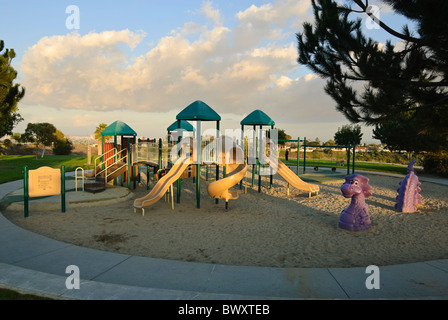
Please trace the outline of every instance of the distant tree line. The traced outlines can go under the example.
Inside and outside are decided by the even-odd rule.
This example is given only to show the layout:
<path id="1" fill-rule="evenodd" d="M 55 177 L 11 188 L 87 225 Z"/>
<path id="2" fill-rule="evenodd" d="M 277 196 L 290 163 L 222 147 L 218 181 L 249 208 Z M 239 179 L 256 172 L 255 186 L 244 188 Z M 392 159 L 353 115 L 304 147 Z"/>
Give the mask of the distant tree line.
<path id="1" fill-rule="evenodd" d="M 35 144 L 36 152 L 36 159 L 39 154 L 39 150 L 41 150 L 41 157 L 43 158 L 45 154 L 46 147 L 52 147 L 53 153 L 56 155 L 70 155 L 74 147 L 72 141 L 69 139 L 59 130 L 52 124 L 48 123 L 28 123 L 24 133 L 14 133 L 10 136 L 19 144 L 27 143 L 31 143 Z"/>

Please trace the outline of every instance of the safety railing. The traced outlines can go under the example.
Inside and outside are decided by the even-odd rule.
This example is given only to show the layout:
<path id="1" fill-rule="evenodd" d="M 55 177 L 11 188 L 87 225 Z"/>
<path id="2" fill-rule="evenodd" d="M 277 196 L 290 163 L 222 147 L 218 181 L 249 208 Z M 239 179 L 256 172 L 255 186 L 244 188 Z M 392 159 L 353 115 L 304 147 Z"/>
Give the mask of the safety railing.
<path id="1" fill-rule="evenodd" d="M 97 156 L 94 160 L 94 172 L 95 178 L 99 173 L 100 170 L 101 172 L 100 165 L 101 167 L 104 163 L 103 159 L 110 159 L 111 155 L 110 157 L 111 151 L 114 157 L 117 152 L 117 150 L 118 149 L 114 148 L 112 149 L 111 149 L 101 155 Z"/>
<path id="2" fill-rule="evenodd" d="M 170 155 L 173 146 L 165 141 L 163 141 L 160 139 L 158 143 L 150 142 L 141 142 L 131 145 L 132 162 L 133 164 L 145 162 L 151 162 L 159 164 L 159 168 L 165 168 L 169 167 L 169 163 L 172 162 Z"/>
<path id="3" fill-rule="evenodd" d="M 82 179 L 82 191 L 84 191 L 84 169 L 81 167 L 77 167 L 75 171 L 75 190 L 77 193 L 78 189 L 78 179 Z M 81 177 L 78 177 L 78 171 L 81 171 Z"/>
<path id="4" fill-rule="evenodd" d="M 108 177 L 118 172 L 123 168 L 127 167 L 128 154 L 126 153 L 126 149 L 121 150 L 120 152 L 116 152 L 116 150 L 114 147 L 114 154 L 102 160 L 102 162 L 97 164 L 97 159 L 101 158 L 99 157 L 95 159 L 95 177 L 100 176 L 104 176 L 105 181 L 107 184 Z M 110 161 L 113 159 L 115 161 Z"/>

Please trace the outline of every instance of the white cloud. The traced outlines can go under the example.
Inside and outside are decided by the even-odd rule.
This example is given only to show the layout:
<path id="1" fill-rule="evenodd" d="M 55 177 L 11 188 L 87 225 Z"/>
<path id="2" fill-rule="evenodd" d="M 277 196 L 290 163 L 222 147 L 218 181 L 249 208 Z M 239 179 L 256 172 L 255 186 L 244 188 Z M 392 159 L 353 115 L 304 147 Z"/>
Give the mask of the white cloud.
<path id="1" fill-rule="evenodd" d="M 305 81 L 307 81 L 307 82 L 318 78 L 319 76 L 315 74 L 308 74 L 304 76 Z"/>
<path id="2" fill-rule="evenodd" d="M 281 27 L 290 22 L 291 19 L 298 19 L 306 14 L 310 7 L 310 2 L 306 1 L 288 0 L 278 0 L 273 3 L 268 3 L 259 7 L 253 5 L 244 11 L 237 13 L 237 17 L 242 24 L 246 23 L 250 23 L 254 25 L 271 24 L 275 24 Z"/>
<path id="3" fill-rule="evenodd" d="M 222 25 L 222 18 L 219 10 L 213 8 L 213 5 L 211 1 L 208 1 L 204 3 L 204 4 L 201 11 L 205 14 L 206 17 L 210 19 L 217 25 Z"/>
<path id="4" fill-rule="evenodd" d="M 333 101 L 323 92 L 324 81 L 311 74 L 297 78 L 297 51 L 294 27 L 307 18 L 310 2 L 306 0 L 279 0 L 260 6 L 252 6 L 236 15 L 238 23 L 233 29 L 226 27 L 220 11 L 214 8 L 212 2 L 205 2 L 201 11 L 213 24 L 202 25 L 189 21 L 168 36 L 162 38 L 144 54 L 134 55 L 132 50 L 143 42 L 146 33 L 126 30 L 97 33 L 93 32 L 82 36 L 76 32 L 61 36 L 45 37 L 28 49 L 21 62 L 20 70 L 27 93 L 24 102 L 28 105 L 43 105 L 53 108 L 95 112 L 95 116 L 74 114 L 70 120 L 72 125 L 82 127 L 99 125 L 98 111 L 128 110 L 132 112 L 159 113 L 179 111 L 194 100 L 202 100 L 211 106 L 219 113 L 242 115 L 256 109 L 262 109 L 272 117 L 285 123 L 318 119 L 331 119 L 340 116 L 335 110 Z"/>
<path id="5" fill-rule="evenodd" d="M 293 81 L 292 79 L 286 76 L 281 76 L 276 82 L 276 86 L 280 87 L 281 88 L 286 88 L 290 87 Z"/>
<path id="6" fill-rule="evenodd" d="M 76 114 L 70 117 L 71 124 L 75 127 L 96 127 L 98 124 L 99 126 L 98 117 L 91 114 Z"/>

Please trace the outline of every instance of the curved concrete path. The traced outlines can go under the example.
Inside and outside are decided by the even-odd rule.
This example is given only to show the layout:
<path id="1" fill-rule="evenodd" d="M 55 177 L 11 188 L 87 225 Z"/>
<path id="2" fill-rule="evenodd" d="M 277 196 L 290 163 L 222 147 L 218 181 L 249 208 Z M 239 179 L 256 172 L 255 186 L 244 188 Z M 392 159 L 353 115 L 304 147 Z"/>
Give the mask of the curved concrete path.
<path id="1" fill-rule="evenodd" d="M 380 267 L 380 289 L 367 289 L 365 284 L 368 275 L 365 268 L 276 268 L 218 265 L 155 259 L 107 252 L 85 248 L 54 240 L 25 230 L 13 224 L 0 213 L 0 286 L 62 299 L 127 299 L 200 300 L 316 299 L 448 299 L 448 259 L 435 261 Z M 68 275 L 65 268 L 71 264 L 79 267 L 81 280 L 79 289 L 67 289 L 66 282 Z M 0 199 L 9 193 L 22 187 L 22 180 L 0 185 Z"/>

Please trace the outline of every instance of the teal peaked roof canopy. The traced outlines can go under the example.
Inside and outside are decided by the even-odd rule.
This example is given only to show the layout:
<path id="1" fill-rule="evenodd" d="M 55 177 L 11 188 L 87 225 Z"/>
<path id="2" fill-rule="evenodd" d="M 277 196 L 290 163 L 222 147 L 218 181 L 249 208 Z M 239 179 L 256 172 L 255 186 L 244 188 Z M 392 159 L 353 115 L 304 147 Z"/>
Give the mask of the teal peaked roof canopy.
<path id="1" fill-rule="evenodd" d="M 267 115 L 262 111 L 260 110 L 255 110 L 243 119 L 240 123 L 242 125 L 267 125 L 271 126 L 275 125 L 275 122 Z"/>
<path id="2" fill-rule="evenodd" d="M 195 101 L 188 106 L 176 116 L 176 120 L 192 120 L 197 121 L 195 120 L 210 121 L 220 121 L 222 117 L 218 114 L 210 107 L 205 103 L 201 101 Z"/>
<path id="3" fill-rule="evenodd" d="M 196 130 L 194 128 L 188 121 L 182 120 L 181 121 L 180 129 L 182 129 L 186 131 L 190 131 L 191 132 Z M 170 125 L 167 129 L 167 131 L 174 131 L 178 129 L 178 123 L 176 120 L 174 123 Z"/>
<path id="4" fill-rule="evenodd" d="M 125 123 L 121 121 L 116 121 L 104 129 L 101 133 L 102 136 L 137 136 L 137 133 Z"/>

